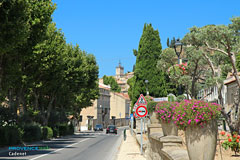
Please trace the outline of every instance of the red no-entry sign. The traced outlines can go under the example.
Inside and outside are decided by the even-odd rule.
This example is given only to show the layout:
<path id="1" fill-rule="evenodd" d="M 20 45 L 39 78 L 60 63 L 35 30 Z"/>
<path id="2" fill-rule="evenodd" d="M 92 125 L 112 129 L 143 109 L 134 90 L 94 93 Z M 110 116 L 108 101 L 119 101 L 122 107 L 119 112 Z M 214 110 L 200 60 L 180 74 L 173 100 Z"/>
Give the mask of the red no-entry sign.
<path id="1" fill-rule="evenodd" d="M 136 110 L 136 114 L 140 117 L 145 117 L 147 114 L 147 108 L 144 106 L 138 106 Z"/>

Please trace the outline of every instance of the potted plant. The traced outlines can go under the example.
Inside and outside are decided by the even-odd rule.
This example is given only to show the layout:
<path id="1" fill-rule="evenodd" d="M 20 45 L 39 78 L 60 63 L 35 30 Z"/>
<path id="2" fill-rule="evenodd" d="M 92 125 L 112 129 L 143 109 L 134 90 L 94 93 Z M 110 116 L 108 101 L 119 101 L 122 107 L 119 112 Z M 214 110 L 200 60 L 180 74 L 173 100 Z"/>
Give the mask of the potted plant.
<path id="1" fill-rule="evenodd" d="M 156 109 L 155 111 L 160 122 L 161 123 L 164 136 L 168 136 L 172 135 L 177 136 L 178 134 L 178 130 L 176 126 L 173 122 L 174 114 L 176 108 L 178 104 L 179 103 L 175 102 L 162 101 L 156 105 Z"/>
<path id="2" fill-rule="evenodd" d="M 174 122 L 178 127 L 180 129 L 185 130 L 185 134 L 187 149 L 190 160 L 213 160 L 215 156 L 217 140 L 218 129 L 217 122 L 218 117 L 219 119 L 221 109 L 220 105 L 197 100 L 183 100 L 175 110 Z"/>

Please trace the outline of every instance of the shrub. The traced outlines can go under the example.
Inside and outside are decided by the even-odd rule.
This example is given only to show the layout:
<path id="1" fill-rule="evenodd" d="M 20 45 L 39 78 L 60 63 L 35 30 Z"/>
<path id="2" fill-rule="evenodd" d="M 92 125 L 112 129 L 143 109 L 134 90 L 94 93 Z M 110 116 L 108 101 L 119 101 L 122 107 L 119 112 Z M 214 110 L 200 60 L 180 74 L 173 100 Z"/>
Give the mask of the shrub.
<path id="1" fill-rule="evenodd" d="M 157 104 L 157 102 L 151 101 L 149 103 L 148 101 L 147 108 L 148 112 L 151 113 L 156 110 L 155 109 L 155 108 Z"/>
<path id="2" fill-rule="evenodd" d="M 205 122 L 206 124 L 207 122 L 212 120 L 213 119 L 218 119 L 221 113 L 220 114 L 221 109 L 220 105 L 219 105 L 215 103 L 210 103 L 202 101 L 196 100 L 185 100 L 175 106 L 179 106 L 175 109 L 173 120 L 174 118 L 174 123 L 181 129 L 185 130 L 185 128 L 191 125 L 201 125 L 202 128 Z"/>
<path id="3" fill-rule="evenodd" d="M 24 132 L 23 136 L 23 140 L 27 142 L 37 141 L 41 139 L 42 135 L 41 129 L 40 125 L 36 124 L 28 124 L 23 127 Z"/>
<path id="4" fill-rule="evenodd" d="M 74 127 L 72 123 L 69 125 L 68 126 L 68 134 L 70 135 L 74 134 Z"/>
<path id="5" fill-rule="evenodd" d="M 235 155 L 240 152 L 240 142 L 239 144 L 240 135 L 236 135 L 238 134 L 235 132 L 234 133 L 232 136 L 228 135 L 226 136 L 228 137 L 227 140 L 222 143 L 223 148 L 226 150 L 229 148 L 236 153 L 235 154 Z M 221 133 L 222 137 L 223 136 L 226 134 Z"/>
<path id="6" fill-rule="evenodd" d="M 60 124 L 58 125 L 59 131 L 59 136 L 64 136 L 68 134 L 68 125 L 66 124 Z"/>
<path id="7" fill-rule="evenodd" d="M 174 117 L 174 115 L 175 109 L 178 104 L 179 103 L 175 102 L 161 101 L 163 102 L 159 102 L 156 106 L 156 110 L 155 111 L 157 114 L 158 119 L 161 121 L 170 122 Z"/>
<path id="8" fill-rule="evenodd" d="M 46 126 L 45 125 L 42 129 L 42 137 L 44 140 L 49 139 L 51 139 L 53 136 L 53 131 L 50 127 Z"/>
<path id="9" fill-rule="evenodd" d="M 59 131 L 58 127 L 53 127 L 52 129 L 53 133 L 53 137 L 55 137 L 55 138 L 59 136 Z"/>
<path id="10" fill-rule="evenodd" d="M 17 126 L 3 126 L 5 127 L 0 127 L 0 146 L 9 145 L 13 145 L 20 144 L 21 142 L 22 137 L 23 133 L 23 131 Z"/>

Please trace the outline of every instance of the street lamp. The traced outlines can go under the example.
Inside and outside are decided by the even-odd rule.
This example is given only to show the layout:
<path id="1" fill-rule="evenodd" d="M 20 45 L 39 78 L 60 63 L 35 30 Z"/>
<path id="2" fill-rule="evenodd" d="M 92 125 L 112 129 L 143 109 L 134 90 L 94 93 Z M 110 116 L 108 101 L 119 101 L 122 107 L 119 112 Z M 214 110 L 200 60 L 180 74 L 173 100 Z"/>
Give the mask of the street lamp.
<path id="1" fill-rule="evenodd" d="M 180 39 L 177 39 L 174 45 L 175 52 L 178 57 L 178 64 L 180 64 L 180 55 L 182 51 L 182 47 L 183 45 L 180 41 Z"/>
<path id="2" fill-rule="evenodd" d="M 147 97 L 148 95 L 149 97 L 149 93 L 147 85 L 148 85 L 149 81 L 147 80 L 145 80 L 146 86 Z"/>
<path id="3" fill-rule="evenodd" d="M 103 127 L 104 127 L 104 109 L 101 104 L 100 107 L 101 119 Z"/>
<path id="4" fill-rule="evenodd" d="M 182 47 L 183 45 L 180 41 L 180 39 L 177 39 L 174 45 L 175 52 L 178 57 L 178 64 L 180 64 L 180 55 L 182 51 Z M 178 93 L 180 96 L 181 92 L 181 84 L 178 89 Z"/>

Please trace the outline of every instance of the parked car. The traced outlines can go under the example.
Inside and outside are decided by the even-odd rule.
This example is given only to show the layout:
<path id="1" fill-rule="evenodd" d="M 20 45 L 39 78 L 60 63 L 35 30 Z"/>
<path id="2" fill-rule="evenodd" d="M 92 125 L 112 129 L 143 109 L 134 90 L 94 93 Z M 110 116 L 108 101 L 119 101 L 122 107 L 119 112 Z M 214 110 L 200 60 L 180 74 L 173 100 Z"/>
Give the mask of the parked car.
<path id="1" fill-rule="evenodd" d="M 94 128 L 94 131 L 103 131 L 103 126 L 100 124 L 96 124 Z"/>
<path id="2" fill-rule="evenodd" d="M 110 133 L 114 133 L 117 134 L 117 127 L 114 125 L 109 125 L 106 130 L 106 134 Z"/>

